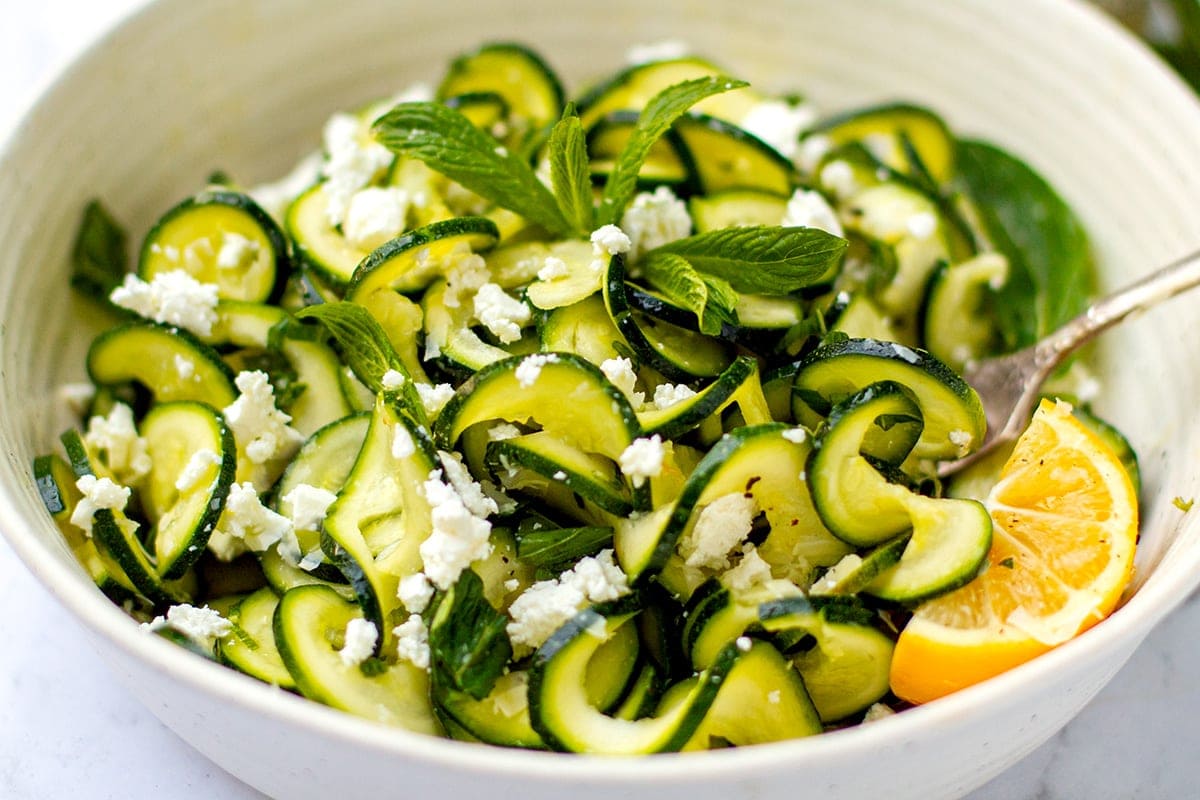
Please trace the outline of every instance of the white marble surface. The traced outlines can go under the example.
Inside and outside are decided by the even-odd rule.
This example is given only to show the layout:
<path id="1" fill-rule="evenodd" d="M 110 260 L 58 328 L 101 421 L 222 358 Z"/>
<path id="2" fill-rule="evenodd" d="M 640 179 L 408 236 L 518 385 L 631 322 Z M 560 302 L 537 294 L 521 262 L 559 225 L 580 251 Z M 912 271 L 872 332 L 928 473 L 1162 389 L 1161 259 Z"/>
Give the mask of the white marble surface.
<path id="1" fill-rule="evenodd" d="M 15 800 L 38 798 L 219 798 L 237 800 L 262 797 L 191 750 L 138 704 L 115 680 L 99 660 L 86 634 L 32 577 L 4 541 L 0 540 L 0 651 L 0 797 Z M 1074 722 L 1025 760 L 969 797 L 973 800 L 1073 800 L 1077 798 L 1181 798 L 1198 796 L 1200 769 L 1195 742 L 1200 741 L 1200 655 L 1200 598 L 1194 597 L 1151 635 L 1120 674 Z M 31 3 L 3 0 L 0 30 L 0 132 L 9 124 L 42 81 L 115 18 L 142 0 L 41 0 Z"/>

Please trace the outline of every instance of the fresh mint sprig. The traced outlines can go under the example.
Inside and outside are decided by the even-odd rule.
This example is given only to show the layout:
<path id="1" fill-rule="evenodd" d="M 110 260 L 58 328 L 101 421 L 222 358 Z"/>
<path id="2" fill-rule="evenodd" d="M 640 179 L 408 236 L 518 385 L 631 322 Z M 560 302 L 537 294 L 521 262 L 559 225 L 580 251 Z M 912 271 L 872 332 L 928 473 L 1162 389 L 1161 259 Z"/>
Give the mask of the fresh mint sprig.
<path id="1" fill-rule="evenodd" d="M 122 283 L 127 266 L 126 233 L 98 200 L 92 200 L 85 208 L 72 253 L 72 285 L 89 295 L 107 298 L 111 290 Z"/>
<path id="2" fill-rule="evenodd" d="M 577 235 L 588 236 L 594 227 L 594 207 L 589 162 L 584 131 L 573 104 L 568 104 L 561 118 L 550 134 L 548 146 L 552 188 L 560 210 L 565 219 L 572 224 Z"/>
<path id="3" fill-rule="evenodd" d="M 686 110 L 707 97 L 747 86 L 746 82 L 719 75 L 688 80 L 665 88 L 648 101 L 640 114 L 632 134 L 619 155 L 605 186 L 597 218 L 599 226 L 618 223 L 626 207 L 636 191 L 638 175 L 653 145 Z"/>
<path id="4" fill-rule="evenodd" d="M 700 332 L 709 335 L 719 335 L 723 323 L 737 324 L 736 306 L 738 295 L 726 280 L 699 273 L 688 260 L 677 254 L 657 252 L 652 254 L 642 262 L 641 268 L 646 279 L 671 302 L 696 314 Z"/>
<path id="5" fill-rule="evenodd" d="M 539 179 L 528 163 L 516 155 L 509 152 L 487 133 L 479 129 L 461 113 L 437 102 L 400 103 L 375 121 L 373 131 L 378 141 L 398 154 L 419 159 L 431 168 L 499 206 L 511 210 L 555 234 L 567 236 L 576 235 L 575 226 L 565 218 L 554 196 Z"/>
<path id="6" fill-rule="evenodd" d="M 848 245 L 846 240 L 817 228 L 765 226 L 750 226 L 715 230 L 671 242 L 650 252 L 646 260 L 660 259 L 667 254 L 681 257 L 697 272 L 726 281 L 736 292 L 776 295 L 783 295 L 828 280 L 839 265 Z"/>
<path id="7" fill-rule="evenodd" d="M 492 606 L 484 595 L 482 581 L 476 573 L 469 569 L 464 571 L 454 585 L 435 601 L 428 625 L 433 676 L 435 681 L 479 699 L 486 697 L 505 668 L 512 654 L 511 643 L 506 631 L 507 617 Z"/>

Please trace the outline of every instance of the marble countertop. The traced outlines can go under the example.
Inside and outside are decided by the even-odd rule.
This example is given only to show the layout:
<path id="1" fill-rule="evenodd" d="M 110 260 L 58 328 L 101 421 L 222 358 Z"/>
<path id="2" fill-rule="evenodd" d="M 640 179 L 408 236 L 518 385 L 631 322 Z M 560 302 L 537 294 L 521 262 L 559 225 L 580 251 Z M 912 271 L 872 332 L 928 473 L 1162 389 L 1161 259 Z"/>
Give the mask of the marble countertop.
<path id="1" fill-rule="evenodd" d="M 0 667 L 0 797 L 18 800 L 73 797 L 126 799 L 215 797 L 239 800 L 263 796 L 222 771 L 175 736 L 119 685 L 95 652 L 88 635 L 35 580 L 5 542 L 0 539 L 0 609 Z M 1195 742 L 1200 740 L 1200 680 L 1200 597 L 1194 596 L 1157 628 L 1107 688 L 1072 723 L 1026 759 L 972 795 L 971 800 L 1110 798 L 1178 798 L 1196 796 L 1200 775 Z M 120 15 L 143 0 L 40 0 L 36 3 L 7 4 L 0 32 L 0 133 L 10 124 L 40 83 Z"/>

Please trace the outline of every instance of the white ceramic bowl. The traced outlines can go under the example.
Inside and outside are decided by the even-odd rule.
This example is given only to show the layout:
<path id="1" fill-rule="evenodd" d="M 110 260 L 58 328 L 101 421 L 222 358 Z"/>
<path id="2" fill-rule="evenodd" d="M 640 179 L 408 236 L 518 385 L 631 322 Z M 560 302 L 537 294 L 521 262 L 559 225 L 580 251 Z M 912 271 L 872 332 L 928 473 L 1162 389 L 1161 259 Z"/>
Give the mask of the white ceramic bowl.
<path id="1" fill-rule="evenodd" d="M 64 73 L 16 129 L 0 157 L 0 527 L 29 567 L 87 627 L 116 673 L 168 726 L 227 770 L 271 795 L 283 797 L 376 796 L 521 798 L 783 798 L 802 791 L 825 799 L 881 796 L 930 799 L 961 795 L 1029 752 L 1072 717 L 1118 669 L 1150 629 L 1200 581 L 1200 525 L 1173 507 L 1172 497 L 1196 497 L 1200 426 L 1191 404 L 1200 387 L 1200 317 L 1182 300 L 1110 335 L 1098 355 L 1105 392 L 1097 408 L 1128 434 L 1142 458 L 1146 504 L 1134 592 L 1112 618 L 1060 649 L 981 686 L 871 725 L 803 741 L 725 752 L 631 760 L 581 758 L 484 748 L 407 734 L 360 721 L 260 684 L 147 635 L 95 590 L 76 567 L 37 498 L 29 474 L 32 457 L 51 446 L 60 424 L 53 397 L 60 382 L 79 379 L 91 327 L 66 288 L 70 242 L 84 202 L 99 195 L 137 232 L 218 166 L 249 182 L 277 176 L 314 143 L 325 116 L 420 80 L 436 80 L 450 55 L 485 40 L 508 38 L 534 44 L 576 88 L 584 78 L 614 68 L 630 44 L 676 37 L 771 89 L 805 89 L 826 110 L 901 96 L 940 109 L 957 130 L 987 137 L 1024 155 L 1059 188 L 1090 228 L 1105 284 L 1113 287 L 1199 244 L 1200 109 L 1184 87 L 1132 39 L 1087 7 L 1062 0 L 939 2 L 935 0 L 761 0 L 752 4 L 694 0 L 546 4 L 532 0 L 423 3 L 375 0 L 164 0 L 127 20 Z"/>

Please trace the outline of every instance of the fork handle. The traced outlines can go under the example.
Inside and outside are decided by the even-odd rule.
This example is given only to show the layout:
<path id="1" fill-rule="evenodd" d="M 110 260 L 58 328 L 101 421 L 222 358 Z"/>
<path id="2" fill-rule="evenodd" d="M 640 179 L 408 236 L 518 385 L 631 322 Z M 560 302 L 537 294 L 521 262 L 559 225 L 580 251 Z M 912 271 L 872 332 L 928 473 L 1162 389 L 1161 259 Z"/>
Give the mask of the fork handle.
<path id="1" fill-rule="evenodd" d="M 1036 347 L 1039 365 L 1049 372 L 1074 350 L 1135 313 L 1148 309 L 1200 284 L 1200 249 L 1184 256 L 1131 284 L 1093 303 L 1086 310 L 1041 341 Z"/>

